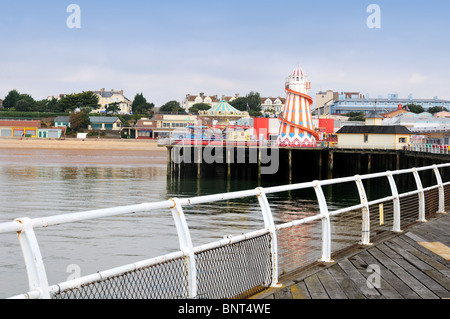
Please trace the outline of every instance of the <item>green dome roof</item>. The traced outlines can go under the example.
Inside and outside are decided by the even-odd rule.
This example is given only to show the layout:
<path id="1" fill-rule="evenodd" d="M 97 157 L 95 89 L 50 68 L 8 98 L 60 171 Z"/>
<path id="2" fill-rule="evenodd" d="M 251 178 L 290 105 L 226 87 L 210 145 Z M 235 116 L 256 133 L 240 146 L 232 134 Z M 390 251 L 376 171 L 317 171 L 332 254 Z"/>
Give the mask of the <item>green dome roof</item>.
<path id="1" fill-rule="evenodd" d="M 224 100 L 222 100 L 215 106 L 207 111 L 208 114 L 213 115 L 221 114 L 222 115 L 242 115 L 243 113 L 235 108 L 227 102 Z"/>

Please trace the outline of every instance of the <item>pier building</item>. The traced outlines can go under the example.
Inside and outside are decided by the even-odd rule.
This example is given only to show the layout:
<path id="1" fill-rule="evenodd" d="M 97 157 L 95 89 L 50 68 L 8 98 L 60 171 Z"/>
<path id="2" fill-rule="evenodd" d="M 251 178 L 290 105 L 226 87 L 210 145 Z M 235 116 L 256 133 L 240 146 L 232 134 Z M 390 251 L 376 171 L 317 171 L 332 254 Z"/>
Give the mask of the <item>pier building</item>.
<path id="1" fill-rule="evenodd" d="M 371 98 L 368 94 L 362 94 L 359 92 L 342 92 L 340 93 L 329 90 L 325 92 L 318 92 L 316 95 L 316 106 L 312 111 L 314 115 L 335 114 L 346 114 L 350 112 L 363 112 L 367 114 L 375 108 L 381 112 L 379 113 L 388 113 L 397 110 L 399 105 L 405 106 L 403 105 L 413 104 L 422 106 L 426 110 L 432 107 L 440 107 L 450 109 L 450 101 L 441 99 L 437 97 L 425 99 L 415 99 L 411 94 L 406 98 L 399 97 L 398 94 L 390 94 L 386 97 Z"/>
<path id="2" fill-rule="evenodd" d="M 396 150 L 397 149 L 402 149 L 410 143 L 412 134 L 413 134 L 409 129 L 404 126 L 398 125 L 383 126 L 383 117 L 375 111 L 371 111 L 365 118 L 365 125 L 361 126 L 345 126 L 335 133 L 338 135 L 338 146 L 341 148 L 380 148 L 385 149 L 387 148 Z"/>

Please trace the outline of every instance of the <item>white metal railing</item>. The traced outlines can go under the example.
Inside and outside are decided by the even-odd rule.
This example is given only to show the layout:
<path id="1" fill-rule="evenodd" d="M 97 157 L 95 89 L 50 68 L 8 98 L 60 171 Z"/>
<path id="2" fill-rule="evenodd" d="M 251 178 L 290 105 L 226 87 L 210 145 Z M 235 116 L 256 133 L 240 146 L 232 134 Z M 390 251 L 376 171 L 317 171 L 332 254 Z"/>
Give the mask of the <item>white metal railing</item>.
<path id="1" fill-rule="evenodd" d="M 11 298 L 26 299 L 45 299 L 64 290 L 73 289 L 92 282 L 104 280 L 121 274 L 178 258 L 184 258 L 185 271 L 187 286 L 186 298 L 198 298 L 196 260 L 195 255 L 206 250 L 231 245 L 263 235 L 270 234 L 271 286 L 279 286 L 279 265 L 277 237 L 278 232 L 284 229 L 321 220 L 321 254 L 320 261 L 327 263 L 332 261 L 331 256 L 332 231 L 329 218 L 344 215 L 349 211 L 361 210 L 361 234 L 359 244 L 370 245 L 370 217 L 369 206 L 387 202 L 393 202 L 393 232 L 401 232 L 401 214 L 400 199 L 418 194 L 418 221 L 425 222 L 425 192 L 438 189 L 438 213 L 444 213 L 445 209 L 444 200 L 445 196 L 444 187 L 450 184 L 442 181 L 440 169 L 450 167 L 450 163 L 423 167 L 383 172 L 365 175 L 279 186 L 212 195 L 187 198 L 175 198 L 158 202 L 96 210 L 34 219 L 22 218 L 9 222 L 0 224 L 0 233 L 17 232 L 24 257 L 29 281 L 29 292 Z M 180 251 L 86 276 L 54 285 L 49 285 L 46 270 L 34 229 L 112 216 L 142 212 L 149 212 L 155 210 L 164 210 L 171 211 L 178 235 Z M 195 247 L 192 243 L 189 227 L 182 207 L 257 196 L 264 222 L 264 228 L 238 236 L 228 237 L 218 241 Z M 275 224 L 270 205 L 266 195 L 276 193 L 303 189 L 314 188 L 319 208 L 319 214 L 279 224 Z M 322 190 L 322 186 L 355 182 L 361 203 L 333 211 L 329 210 L 326 199 Z M 362 181 L 377 178 L 387 178 L 390 187 L 391 195 L 380 199 L 369 201 Z M 399 195 L 394 177 L 403 174 L 413 174 L 417 189 Z M 436 179 L 436 184 L 429 187 L 423 188 L 419 172 L 432 171 Z"/>
<path id="2" fill-rule="evenodd" d="M 407 144 L 407 145 L 391 143 L 392 144 L 338 144 L 332 147 L 333 148 L 345 149 L 376 150 L 403 150 L 416 152 L 438 154 L 450 154 L 450 145 L 434 144 Z"/>
<path id="3" fill-rule="evenodd" d="M 450 152 L 450 145 L 432 144 L 411 144 L 406 147 L 406 150 L 410 151 L 426 153 L 439 154 L 449 154 Z"/>

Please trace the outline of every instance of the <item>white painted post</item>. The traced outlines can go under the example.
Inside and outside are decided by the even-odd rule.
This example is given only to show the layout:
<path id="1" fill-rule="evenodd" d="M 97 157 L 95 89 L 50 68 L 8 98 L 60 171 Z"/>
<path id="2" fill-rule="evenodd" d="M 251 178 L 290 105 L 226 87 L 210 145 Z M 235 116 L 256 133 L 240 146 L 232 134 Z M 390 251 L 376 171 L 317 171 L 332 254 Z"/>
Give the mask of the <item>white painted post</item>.
<path id="1" fill-rule="evenodd" d="M 322 219 L 322 255 L 320 261 L 327 263 L 332 263 L 333 261 L 331 258 L 331 232 L 330 217 L 327 205 L 321 186 L 318 181 L 314 181 L 315 185 L 314 188 L 318 201 L 320 212 Z"/>
<path id="2" fill-rule="evenodd" d="M 419 214 L 418 221 L 421 222 L 428 222 L 425 218 L 425 199 L 423 187 L 417 168 L 413 168 L 413 174 L 417 187 L 418 192 L 419 190 Z"/>
<path id="3" fill-rule="evenodd" d="M 30 292 L 38 292 L 39 296 L 39 299 L 50 299 L 49 285 L 40 249 L 34 231 L 31 219 L 27 218 L 15 220 L 23 225 L 23 230 L 18 231 L 18 235 L 24 258 L 28 276 Z"/>
<path id="4" fill-rule="evenodd" d="M 272 269 L 272 278 L 271 287 L 279 288 L 281 285 L 278 281 L 278 252 L 277 237 L 275 225 L 272 214 L 270 206 L 263 188 L 258 186 L 257 190 L 261 193 L 257 196 L 261 208 L 265 226 L 267 230 L 271 233 L 271 247 Z"/>
<path id="5" fill-rule="evenodd" d="M 368 201 L 364 186 L 361 179 L 359 175 L 356 175 L 355 178 L 356 178 L 355 182 L 357 187 L 361 202 L 364 206 L 362 209 L 362 229 L 361 240 L 360 245 L 364 245 L 368 246 L 373 244 L 370 243 L 370 217 Z"/>
<path id="6" fill-rule="evenodd" d="M 185 254 L 187 277 L 188 285 L 187 298 L 193 299 L 197 297 L 197 276 L 195 258 L 192 241 L 189 230 L 181 204 L 177 198 L 170 199 L 174 202 L 174 206 L 170 208 L 174 219 L 179 239 L 180 249 Z"/>
<path id="7" fill-rule="evenodd" d="M 401 221 L 400 220 L 400 205 L 399 196 L 395 181 L 393 176 L 391 172 L 387 170 L 387 176 L 390 186 L 392 194 L 393 198 L 394 196 L 393 203 L 393 215 L 394 213 L 393 220 L 393 227 L 392 231 L 395 232 L 402 232 L 400 226 Z"/>
<path id="8" fill-rule="evenodd" d="M 437 183 L 439 186 L 439 203 L 438 214 L 443 214 L 447 213 L 445 211 L 444 192 L 444 189 L 442 179 L 438 168 L 437 165 L 433 165 L 433 170 L 435 174 L 437 182 Z"/>

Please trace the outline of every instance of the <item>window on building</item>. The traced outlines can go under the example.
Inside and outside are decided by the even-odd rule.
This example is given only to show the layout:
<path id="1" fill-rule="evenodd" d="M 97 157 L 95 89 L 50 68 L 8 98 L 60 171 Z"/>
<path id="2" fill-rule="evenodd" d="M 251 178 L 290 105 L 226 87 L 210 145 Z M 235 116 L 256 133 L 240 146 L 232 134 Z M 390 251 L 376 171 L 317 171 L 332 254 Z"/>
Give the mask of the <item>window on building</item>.
<path id="1" fill-rule="evenodd" d="M 368 138 L 369 138 L 368 134 L 364 134 L 364 143 L 367 143 L 368 142 Z"/>
<path id="2" fill-rule="evenodd" d="M 402 137 L 398 139 L 398 142 L 401 143 L 406 143 L 407 142 L 405 137 Z"/>

